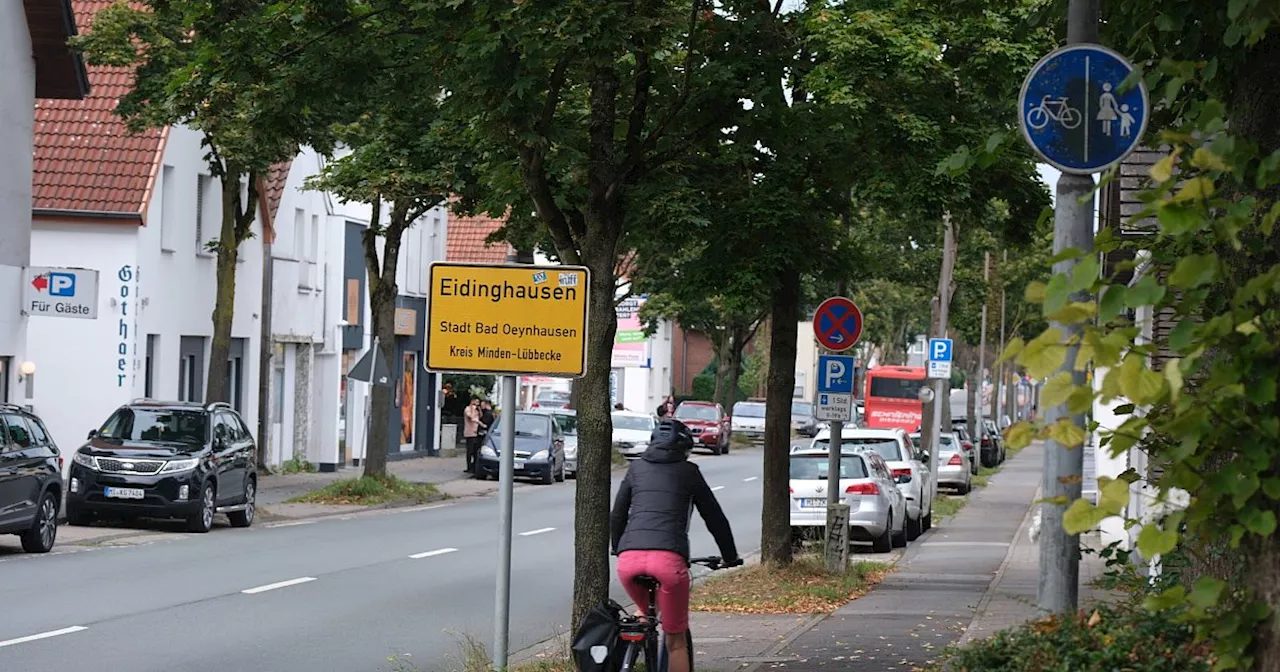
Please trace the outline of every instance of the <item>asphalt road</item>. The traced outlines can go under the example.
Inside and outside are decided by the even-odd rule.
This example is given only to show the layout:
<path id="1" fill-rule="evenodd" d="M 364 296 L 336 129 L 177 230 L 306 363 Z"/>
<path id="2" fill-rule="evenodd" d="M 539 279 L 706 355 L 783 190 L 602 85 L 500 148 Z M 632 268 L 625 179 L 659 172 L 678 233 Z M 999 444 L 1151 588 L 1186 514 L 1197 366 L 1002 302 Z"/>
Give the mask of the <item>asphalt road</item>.
<path id="1" fill-rule="evenodd" d="M 41 556 L 3 556 L 0 565 L 0 669 L 4 672 L 53 672 L 91 669 L 165 672 L 242 671 L 368 672 L 393 669 L 388 656 L 404 656 L 424 672 L 456 669 L 462 635 L 470 634 L 489 647 L 492 640 L 497 542 L 497 499 L 489 496 L 382 514 L 240 530 L 219 527 L 207 535 L 192 535 L 138 546 L 97 548 L 82 552 Z M 573 558 L 573 481 L 562 484 L 518 489 L 515 495 L 510 649 L 514 652 L 565 632 L 570 608 Z M 759 449 L 700 459 L 699 464 L 730 518 L 741 553 L 759 548 L 761 454 Z M 693 555 L 719 553 L 701 521 L 694 521 L 691 537 Z M 615 585 L 615 598 L 625 602 L 625 595 Z"/>

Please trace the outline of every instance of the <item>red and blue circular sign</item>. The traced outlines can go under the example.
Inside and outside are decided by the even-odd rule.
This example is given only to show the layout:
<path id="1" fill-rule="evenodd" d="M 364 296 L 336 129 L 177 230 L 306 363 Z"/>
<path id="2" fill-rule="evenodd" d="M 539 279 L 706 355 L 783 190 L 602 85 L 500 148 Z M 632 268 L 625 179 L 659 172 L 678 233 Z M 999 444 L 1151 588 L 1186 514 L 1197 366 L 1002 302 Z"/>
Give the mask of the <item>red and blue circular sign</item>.
<path id="1" fill-rule="evenodd" d="M 837 296 L 829 298 L 822 302 L 815 313 L 813 324 L 816 337 L 821 346 L 833 352 L 842 352 L 851 348 L 859 341 L 863 327 L 863 316 L 858 307 L 849 298 Z"/>

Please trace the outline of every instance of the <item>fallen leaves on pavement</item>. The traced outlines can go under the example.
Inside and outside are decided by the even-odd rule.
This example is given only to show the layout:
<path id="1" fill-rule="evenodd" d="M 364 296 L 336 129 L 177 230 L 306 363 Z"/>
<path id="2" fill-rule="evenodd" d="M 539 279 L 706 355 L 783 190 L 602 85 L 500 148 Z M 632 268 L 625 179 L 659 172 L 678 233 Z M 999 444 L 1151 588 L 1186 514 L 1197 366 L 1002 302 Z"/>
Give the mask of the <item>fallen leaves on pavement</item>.
<path id="1" fill-rule="evenodd" d="M 881 581 L 892 568 L 877 562 L 851 562 L 845 575 L 834 575 L 827 572 L 820 556 L 798 556 L 791 565 L 781 567 L 756 565 L 715 577 L 695 588 L 691 601 L 691 609 L 696 611 L 727 612 L 743 614 L 795 614 L 828 613 L 865 593 Z"/>

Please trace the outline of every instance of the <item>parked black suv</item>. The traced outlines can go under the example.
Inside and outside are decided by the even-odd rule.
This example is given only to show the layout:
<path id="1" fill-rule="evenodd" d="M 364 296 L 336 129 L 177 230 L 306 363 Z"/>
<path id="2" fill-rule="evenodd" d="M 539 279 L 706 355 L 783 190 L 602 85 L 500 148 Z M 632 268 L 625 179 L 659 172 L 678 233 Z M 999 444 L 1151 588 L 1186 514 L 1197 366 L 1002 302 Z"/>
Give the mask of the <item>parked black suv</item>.
<path id="1" fill-rule="evenodd" d="M 71 525 L 88 524 L 96 514 L 130 517 L 184 518 L 192 532 L 203 533 L 211 530 L 215 513 L 226 513 L 233 527 L 248 527 L 254 520 L 257 477 L 254 438 L 239 415 L 226 403 L 207 404 L 137 400 L 116 410 L 100 429 L 91 431 L 88 442 L 74 454 L 68 486 L 67 519 Z"/>
<path id="2" fill-rule="evenodd" d="M 58 449 L 41 421 L 34 415 L 15 405 L 0 404 L 0 534 L 18 534 L 25 552 L 45 553 L 51 550 L 56 538 L 58 513 L 62 490 L 62 460 Z"/>

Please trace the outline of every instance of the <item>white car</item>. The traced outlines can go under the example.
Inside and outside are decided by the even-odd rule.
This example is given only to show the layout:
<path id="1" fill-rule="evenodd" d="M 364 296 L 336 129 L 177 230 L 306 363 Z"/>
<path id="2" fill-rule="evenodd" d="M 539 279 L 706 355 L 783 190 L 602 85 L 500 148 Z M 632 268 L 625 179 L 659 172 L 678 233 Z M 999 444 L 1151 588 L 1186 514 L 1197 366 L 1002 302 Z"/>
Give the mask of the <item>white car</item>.
<path id="1" fill-rule="evenodd" d="M 838 488 L 841 501 L 849 505 L 850 539 L 871 542 L 875 552 L 890 552 L 892 548 L 906 546 L 906 499 L 896 484 L 885 461 L 876 452 L 846 449 L 841 456 Z M 803 449 L 790 453 L 790 523 L 793 541 L 821 536 L 822 528 L 826 526 L 827 496 L 831 487 L 828 477 L 829 456 L 826 450 Z"/>
<path id="2" fill-rule="evenodd" d="M 613 428 L 612 439 L 613 445 L 616 450 L 628 459 L 639 459 L 648 448 L 650 438 L 656 423 L 653 417 L 648 414 L 625 411 L 614 411 L 611 416 Z"/>
<path id="3" fill-rule="evenodd" d="M 732 433 L 752 441 L 762 441 L 764 437 L 766 405 L 762 402 L 752 401 L 744 401 L 735 403 L 732 410 Z"/>
<path id="4" fill-rule="evenodd" d="M 858 449 L 863 450 L 875 450 L 888 465 L 894 478 L 907 500 L 906 537 L 910 542 L 932 527 L 933 486 L 931 474 L 923 453 L 904 430 L 899 428 L 875 429 L 848 427 L 841 432 L 842 450 Z M 830 440 L 829 429 L 818 432 L 811 445 L 812 449 L 825 451 Z"/>
<path id="5" fill-rule="evenodd" d="M 961 495 L 967 494 L 972 488 L 972 472 L 969 454 L 963 450 L 957 437 L 952 433 L 941 433 L 939 437 L 940 443 L 940 458 L 938 470 L 938 485 L 952 487 Z M 923 445 L 920 434 L 912 434 L 911 438 L 918 446 Z"/>

